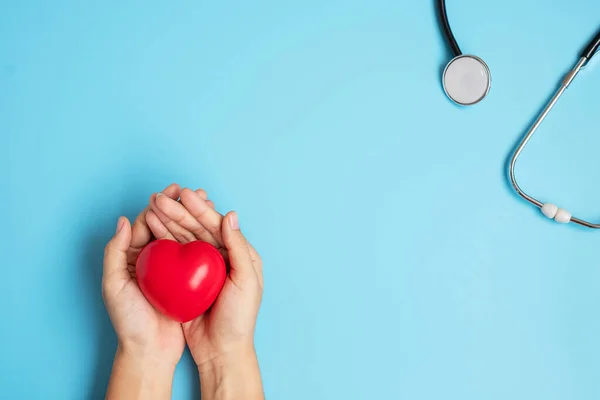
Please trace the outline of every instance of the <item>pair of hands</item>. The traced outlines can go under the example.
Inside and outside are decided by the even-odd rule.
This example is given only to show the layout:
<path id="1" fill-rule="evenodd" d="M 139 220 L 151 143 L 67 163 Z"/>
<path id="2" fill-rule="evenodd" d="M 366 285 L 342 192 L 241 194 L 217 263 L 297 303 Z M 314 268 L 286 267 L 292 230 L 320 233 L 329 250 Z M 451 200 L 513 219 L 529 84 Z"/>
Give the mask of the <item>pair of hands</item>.
<path id="1" fill-rule="evenodd" d="M 232 212 L 224 217 L 214 209 L 214 205 L 203 190 L 180 189 L 178 185 L 172 184 L 159 193 L 151 196 L 149 205 L 136 219 L 132 227 L 125 217 L 119 219 L 116 233 L 105 249 L 102 289 L 103 297 L 118 338 L 119 344 L 106 398 L 170 398 L 172 376 L 187 344 L 200 372 L 203 399 L 224 399 L 228 398 L 263 399 L 262 388 L 254 346 L 254 330 L 263 292 L 262 262 L 256 251 L 241 233 L 236 213 Z M 153 238 L 175 240 L 181 243 L 199 240 L 212 244 L 222 253 L 230 269 L 221 293 L 208 313 L 182 325 L 157 312 L 143 295 L 137 284 L 135 273 L 135 265 L 138 254 Z"/>

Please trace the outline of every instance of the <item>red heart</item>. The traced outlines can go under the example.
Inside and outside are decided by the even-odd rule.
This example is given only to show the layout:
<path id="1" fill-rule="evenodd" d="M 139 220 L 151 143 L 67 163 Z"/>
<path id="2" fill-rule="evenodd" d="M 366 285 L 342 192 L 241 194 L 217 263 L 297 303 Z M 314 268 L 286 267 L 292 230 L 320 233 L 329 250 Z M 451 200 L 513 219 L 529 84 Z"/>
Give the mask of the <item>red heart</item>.
<path id="1" fill-rule="evenodd" d="M 213 304 L 224 284 L 226 276 L 226 266 L 223 258 L 215 247 L 205 242 L 197 241 L 184 244 L 169 240 L 156 240 L 144 247 L 137 258 L 136 267 L 136 276 L 140 289 L 151 304 L 159 311 L 165 315 L 179 322 L 187 322 L 203 314 Z"/>

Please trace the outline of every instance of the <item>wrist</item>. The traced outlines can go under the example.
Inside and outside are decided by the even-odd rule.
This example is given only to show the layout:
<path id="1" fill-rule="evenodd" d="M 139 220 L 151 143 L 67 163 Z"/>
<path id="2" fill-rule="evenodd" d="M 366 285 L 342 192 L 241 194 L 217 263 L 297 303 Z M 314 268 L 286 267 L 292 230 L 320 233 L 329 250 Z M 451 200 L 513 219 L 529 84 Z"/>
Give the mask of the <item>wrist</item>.
<path id="1" fill-rule="evenodd" d="M 134 400 L 139 399 L 171 399 L 172 383 L 175 370 L 175 365 L 165 362 L 158 357 L 152 354 L 133 351 L 126 347 L 119 345 L 115 357 L 107 394 L 107 399 L 118 399 L 125 398 Z"/>
<path id="2" fill-rule="evenodd" d="M 255 350 L 253 346 L 249 346 L 226 353 L 221 354 L 198 366 L 200 377 L 202 393 L 202 399 L 211 400 L 235 400 L 239 399 L 256 400 L 260 400 L 264 399 L 262 384 L 258 362 Z"/>
<path id="3" fill-rule="evenodd" d="M 157 346 L 143 346 L 133 343 L 119 340 L 116 355 L 115 357 L 119 357 L 131 360 L 136 360 L 153 366 L 153 367 L 165 369 L 171 368 L 175 369 L 176 366 L 181 356 L 177 356 L 173 351 L 163 351 Z"/>

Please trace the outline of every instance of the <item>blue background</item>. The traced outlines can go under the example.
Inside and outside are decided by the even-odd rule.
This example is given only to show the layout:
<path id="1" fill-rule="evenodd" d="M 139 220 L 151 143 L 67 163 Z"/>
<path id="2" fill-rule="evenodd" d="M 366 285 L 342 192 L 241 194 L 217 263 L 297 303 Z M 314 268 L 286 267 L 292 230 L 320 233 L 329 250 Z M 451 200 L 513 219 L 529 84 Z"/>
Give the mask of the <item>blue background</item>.
<path id="1" fill-rule="evenodd" d="M 432 1 L 387 0 L 219 1 L 0 1 L 0 146 L 1 174 L 0 385 L 3 399 L 94 399 L 103 397 L 116 342 L 100 296 L 102 251 L 121 213 L 134 218 L 152 193 L 174 181 L 195 188 L 204 187 L 222 212 L 235 208 L 247 233 L 265 260 L 266 291 L 256 338 L 267 395 L 269 399 L 600 399 L 599 232 L 551 223 L 515 195 L 504 177 L 507 155 L 600 24 L 600 3 L 593 0 L 448 1 L 449 17 L 463 51 L 481 56 L 492 69 L 493 87 L 486 101 L 466 110 L 449 103 L 441 88 L 440 74 L 449 57 L 438 28 Z M 598 106 L 600 99 L 600 62 L 596 61 L 580 75 L 520 159 L 517 172 L 522 187 L 535 196 L 563 205 L 579 217 L 600 220 Z M 177 368 L 173 398 L 186 399 L 198 396 L 198 381 L 188 354 Z"/>

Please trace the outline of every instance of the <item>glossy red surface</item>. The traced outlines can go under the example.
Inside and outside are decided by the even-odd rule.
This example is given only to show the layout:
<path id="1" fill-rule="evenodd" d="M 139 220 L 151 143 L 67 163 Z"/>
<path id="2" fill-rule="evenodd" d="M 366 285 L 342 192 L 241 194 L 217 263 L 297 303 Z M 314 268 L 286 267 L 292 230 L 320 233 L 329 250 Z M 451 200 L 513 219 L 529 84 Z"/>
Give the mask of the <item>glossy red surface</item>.
<path id="1" fill-rule="evenodd" d="M 215 247 L 205 242 L 197 241 L 184 244 L 169 240 L 158 240 L 150 243 L 140 252 L 136 264 L 136 275 L 139 286 L 148 301 L 159 311 L 169 317 L 180 322 L 187 322 L 203 314 L 215 301 L 226 279 L 226 267 L 222 256 Z"/>

